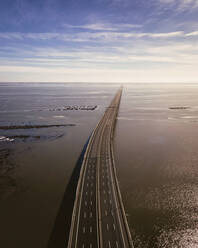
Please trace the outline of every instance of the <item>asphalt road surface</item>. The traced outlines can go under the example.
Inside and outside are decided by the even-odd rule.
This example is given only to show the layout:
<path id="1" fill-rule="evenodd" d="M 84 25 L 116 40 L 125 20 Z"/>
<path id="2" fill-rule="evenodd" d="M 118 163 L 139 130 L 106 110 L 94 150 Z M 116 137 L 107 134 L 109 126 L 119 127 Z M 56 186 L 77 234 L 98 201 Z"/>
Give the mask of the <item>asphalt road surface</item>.
<path id="1" fill-rule="evenodd" d="M 113 99 L 110 105 L 106 110 L 102 118 L 95 129 L 91 137 L 85 153 L 78 184 L 74 206 L 68 245 L 68 248 L 124 248 L 133 247 L 132 241 L 126 217 L 119 189 L 119 187 L 116 175 L 113 153 L 113 134 L 122 93 L 122 88 L 120 88 Z"/>

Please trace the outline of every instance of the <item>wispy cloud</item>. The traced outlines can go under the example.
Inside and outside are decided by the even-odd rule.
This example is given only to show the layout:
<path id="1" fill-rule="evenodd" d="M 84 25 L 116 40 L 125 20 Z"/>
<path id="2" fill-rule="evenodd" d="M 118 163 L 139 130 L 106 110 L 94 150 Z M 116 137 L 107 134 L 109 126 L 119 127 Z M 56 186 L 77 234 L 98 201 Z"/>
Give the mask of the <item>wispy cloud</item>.
<path id="1" fill-rule="evenodd" d="M 135 78 L 143 80 L 145 78 L 164 78 L 168 75 L 174 79 L 181 76 L 185 77 L 185 70 L 190 73 L 189 77 L 198 74 L 197 68 L 198 64 L 198 21 L 196 13 L 198 6 L 198 0 L 153 0 L 149 1 L 141 0 L 136 1 L 126 0 L 101 0 L 83 1 L 78 1 L 78 5 L 73 1 L 43 1 L 21 1 L 0 2 L 0 61 L 1 81 L 4 75 L 19 79 L 20 75 L 31 75 L 32 80 L 42 78 L 52 80 L 77 80 L 83 77 L 92 80 L 96 77 L 105 80 L 105 78 L 110 80 L 126 78 L 131 79 Z"/>
<path id="2" fill-rule="evenodd" d="M 187 33 L 186 35 L 187 37 L 190 36 L 188 37 L 193 36 L 198 36 L 198 31 L 193 31 L 195 32 Z"/>
<path id="3" fill-rule="evenodd" d="M 197 8 L 198 8 L 198 1 L 196 0 L 159 0 L 159 2 L 163 4 L 168 5 L 171 7 L 175 6 L 175 10 L 180 11 L 188 10 L 191 11 Z"/>
<path id="4" fill-rule="evenodd" d="M 141 38 L 145 37 L 154 38 L 172 38 L 177 37 L 188 36 L 188 34 L 184 34 L 184 32 L 182 31 L 176 31 L 178 32 L 157 33 L 152 33 L 130 32 L 93 32 L 95 33 L 89 32 L 67 33 L 14 33 L 0 33 L 0 38 L 3 39 L 17 39 L 22 40 L 26 39 L 43 40 L 50 40 L 52 39 L 66 41 L 74 41 L 78 42 L 93 41 L 108 41 L 119 40 L 135 38 Z"/>
<path id="5" fill-rule="evenodd" d="M 140 28 L 143 26 L 140 24 L 129 24 L 125 23 L 119 24 L 101 23 L 91 23 L 93 24 L 76 25 L 66 24 L 62 25 L 67 28 L 74 29 L 85 29 L 97 31 L 120 31 L 128 29 L 135 29 Z"/>
<path id="6" fill-rule="evenodd" d="M 26 39 L 35 39 L 44 40 L 56 38 L 59 34 L 55 33 L 23 33 L 17 32 L 19 33 L 15 32 L 1 32 L 0 34 L 0 38 L 3 39 L 17 39 L 21 40 Z"/>
<path id="7" fill-rule="evenodd" d="M 42 66 L 52 66 L 57 68 L 61 66 L 74 67 L 86 67 L 88 68 L 95 67 L 99 68 L 108 67 L 112 65 L 117 66 L 125 66 L 126 68 L 132 64 L 135 66 L 140 66 L 145 62 L 149 67 L 158 64 L 170 65 L 177 64 L 185 64 L 198 65 L 198 42 L 187 40 L 183 43 L 176 41 L 161 40 L 161 42 L 155 39 L 153 40 L 141 40 L 138 42 L 132 43 L 129 41 L 125 43 L 118 43 L 113 46 L 109 44 L 105 44 L 102 46 L 80 46 L 76 48 L 71 48 L 69 49 L 64 46 L 58 48 L 52 47 L 29 48 L 28 46 L 24 47 L 23 49 L 17 50 L 12 49 L 12 60 L 10 63 L 9 57 L 4 57 L 4 52 L 0 49 L 0 53 L 3 57 L 0 61 L 0 65 L 11 64 L 18 64 L 22 65 L 24 64 L 33 66 L 37 65 Z"/>

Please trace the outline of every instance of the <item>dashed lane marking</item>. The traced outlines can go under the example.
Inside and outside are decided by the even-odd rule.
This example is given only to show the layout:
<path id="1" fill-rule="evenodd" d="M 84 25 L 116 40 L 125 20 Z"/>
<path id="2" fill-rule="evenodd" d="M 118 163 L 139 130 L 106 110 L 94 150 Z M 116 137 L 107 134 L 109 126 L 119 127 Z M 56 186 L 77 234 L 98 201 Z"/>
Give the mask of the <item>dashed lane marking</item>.
<path id="1" fill-rule="evenodd" d="M 106 228 L 107 226 L 107 230 L 109 230 L 109 226 L 107 222 Z"/>

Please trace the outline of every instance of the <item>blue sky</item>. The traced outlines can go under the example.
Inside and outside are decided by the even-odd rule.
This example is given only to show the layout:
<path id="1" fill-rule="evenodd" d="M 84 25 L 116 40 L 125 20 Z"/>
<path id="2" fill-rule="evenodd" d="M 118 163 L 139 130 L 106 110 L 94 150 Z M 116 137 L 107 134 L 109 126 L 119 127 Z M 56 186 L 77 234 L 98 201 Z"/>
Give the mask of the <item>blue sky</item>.
<path id="1" fill-rule="evenodd" d="M 0 0 L 0 81 L 43 82 L 160 82 L 198 82 L 198 0 L 77 0 Z"/>

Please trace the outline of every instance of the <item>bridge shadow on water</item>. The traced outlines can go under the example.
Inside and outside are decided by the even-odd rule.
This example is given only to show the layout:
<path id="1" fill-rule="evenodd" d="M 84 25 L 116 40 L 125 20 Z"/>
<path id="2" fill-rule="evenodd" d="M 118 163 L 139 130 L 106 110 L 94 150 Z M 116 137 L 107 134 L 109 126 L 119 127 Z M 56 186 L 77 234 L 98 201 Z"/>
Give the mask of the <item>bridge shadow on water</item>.
<path id="1" fill-rule="evenodd" d="M 54 226 L 51 233 L 47 247 L 48 248 L 66 248 L 68 243 L 70 227 L 75 198 L 76 191 L 82 163 L 85 152 L 89 141 L 90 137 L 89 138 L 84 146 L 82 151 L 78 159 L 71 176 L 68 184 L 64 193 L 63 199 L 60 205 L 55 221 Z"/>

